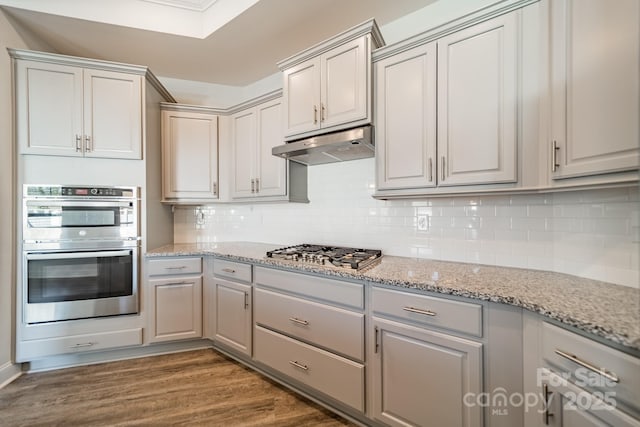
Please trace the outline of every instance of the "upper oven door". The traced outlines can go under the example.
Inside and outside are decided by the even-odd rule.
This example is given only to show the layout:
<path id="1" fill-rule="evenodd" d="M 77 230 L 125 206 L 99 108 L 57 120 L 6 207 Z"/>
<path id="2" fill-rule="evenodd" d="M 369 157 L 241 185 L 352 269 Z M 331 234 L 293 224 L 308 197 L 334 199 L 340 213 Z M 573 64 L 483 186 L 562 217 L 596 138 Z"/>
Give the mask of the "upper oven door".
<path id="1" fill-rule="evenodd" d="M 26 199 L 24 203 L 23 240 L 28 241 L 56 241 L 79 240 L 123 240 L 138 237 L 137 222 L 137 211 L 134 201 L 119 201 L 113 200 L 99 201 L 41 199 Z"/>

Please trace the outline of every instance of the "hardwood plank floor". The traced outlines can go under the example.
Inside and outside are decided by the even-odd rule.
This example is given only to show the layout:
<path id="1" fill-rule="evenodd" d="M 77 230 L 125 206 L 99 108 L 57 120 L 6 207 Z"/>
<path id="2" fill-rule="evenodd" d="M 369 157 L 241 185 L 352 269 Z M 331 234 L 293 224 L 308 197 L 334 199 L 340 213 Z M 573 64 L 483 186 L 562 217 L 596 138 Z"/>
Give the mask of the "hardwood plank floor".
<path id="1" fill-rule="evenodd" d="M 200 350 L 23 375 L 0 391 L 0 426 L 156 426 L 165 425 L 210 426 L 349 426 L 353 424 L 213 350 Z"/>

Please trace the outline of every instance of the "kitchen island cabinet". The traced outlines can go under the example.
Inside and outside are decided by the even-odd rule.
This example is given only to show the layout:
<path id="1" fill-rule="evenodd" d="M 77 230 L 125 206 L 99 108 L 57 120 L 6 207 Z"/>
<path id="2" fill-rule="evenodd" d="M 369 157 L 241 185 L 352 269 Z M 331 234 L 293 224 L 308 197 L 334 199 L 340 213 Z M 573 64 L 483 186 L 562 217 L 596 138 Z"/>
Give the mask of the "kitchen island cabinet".
<path id="1" fill-rule="evenodd" d="M 10 50 L 10 54 L 15 58 L 16 85 L 17 140 L 20 154 L 29 154 L 126 159 L 141 159 L 143 135 L 143 73 L 142 67 L 127 66 L 59 55 L 49 55 L 37 52 Z"/>

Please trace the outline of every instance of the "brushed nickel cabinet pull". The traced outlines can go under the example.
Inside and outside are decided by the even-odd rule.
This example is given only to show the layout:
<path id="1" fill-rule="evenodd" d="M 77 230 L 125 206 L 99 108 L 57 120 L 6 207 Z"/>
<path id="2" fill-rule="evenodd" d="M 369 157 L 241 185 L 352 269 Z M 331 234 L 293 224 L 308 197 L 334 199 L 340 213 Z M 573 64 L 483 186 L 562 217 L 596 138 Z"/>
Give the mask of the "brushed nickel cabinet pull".
<path id="1" fill-rule="evenodd" d="M 431 316 L 433 316 L 432 317 L 437 315 L 437 313 L 429 310 L 424 310 L 408 306 L 403 308 L 404 311 Z"/>
<path id="2" fill-rule="evenodd" d="M 185 281 L 181 281 L 179 282 L 165 283 L 160 286 L 164 286 L 167 287 L 176 286 L 181 286 L 189 284 L 190 283 Z"/>
<path id="3" fill-rule="evenodd" d="M 308 371 L 308 366 L 306 365 L 301 364 L 296 361 L 289 361 L 289 362 L 292 366 L 296 367 L 305 371 Z"/>
<path id="4" fill-rule="evenodd" d="M 244 294 L 244 308 L 247 309 L 249 308 L 249 304 L 248 299 L 249 301 L 249 296 L 248 292 L 245 291 Z"/>
<path id="5" fill-rule="evenodd" d="M 543 413 L 542 411 L 544 425 L 549 425 L 549 418 L 553 416 L 554 416 L 554 414 L 550 412 L 550 410 L 549 406 L 551 402 L 548 398 L 551 393 L 548 389 L 548 385 L 546 383 L 542 385 L 543 405 Z"/>
<path id="6" fill-rule="evenodd" d="M 289 320 L 297 324 L 305 325 L 305 326 L 309 325 L 309 323 L 308 321 L 299 319 L 294 317 L 290 317 Z"/>
<path id="7" fill-rule="evenodd" d="M 212 186 L 213 184 L 213 195 L 216 196 L 218 195 L 217 181 L 213 181 Z"/>
<path id="8" fill-rule="evenodd" d="M 441 176 L 443 183 L 445 180 L 445 175 L 446 159 L 444 155 L 442 158 L 442 167 Z"/>
<path id="9" fill-rule="evenodd" d="M 253 179 L 251 179 L 251 193 L 255 193 L 255 180 Z"/>
<path id="10" fill-rule="evenodd" d="M 82 150 L 82 138 L 80 135 L 76 134 L 75 139 L 76 144 L 75 148 L 76 152 L 81 152 Z"/>
<path id="11" fill-rule="evenodd" d="M 223 270 L 221 271 L 233 274 L 237 271 L 231 268 L 225 268 L 227 267 L 221 269 Z"/>
<path id="12" fill-rule="evenodd" d="M 256 178 L 255 181 L 256 193 L 259 193 L 260 189 L 259 180 L 259 178 Z"/>
<path id="13" fill-rule="evenodd" d="M 378 354 L 379 344 L 379 329 L 376 325 L 376 327 L 374 327 L 374 353 Z"/>
<path id="14" fill-rule="evenodd" d="M 178 270 L 185 269 L 188 267 L 184 265 L 181 266 L 165 267 L 165 270 Z"/>
<path id="15" fill-rule="evenodd" d="M 557 141 L 553 139 L 552 146 L 552 172 L 556 172 L 560 165 L 558 162 L 558 152 L 560 148 L 559 146 L 558 148 Z"/>
<path id="16" fill-rule="evenodd" d="M 90 342 L 86 342 L 88 343 L 79 343 L 69 346 L 69 348 L 82 348 L 91 347 L 98 343 Z"/>
<path id="17" fill-rule="evenodd" d="M 592 364 L 588 362 L 582 360 L 575 355 L 570 354 L 556 348 L 555 352 L 556 354 L 593 372 L 604 377 L 609 380 L 615 383 L 619 383 L 620 381 L 619 377 L 614 373 L 610 372 L 603 368 L 597 368 Z"/>
<path id="18" fill-rule="evenodd" d="M 431 157 L 429 157 L 428 162 L 428 178 L 429 182 L 432 182 L 433 180 L 433 161 Z"/>
<path id="19" fill-rule="evenodd" d="M 313 123 L 316 124 L 318 123 L 317 116 L 318 110 L 316 105 L 314 104 L 313 108 L 314 112 L 313 118 L 314 116 Z"/>
<path id="20" fill-rule="evenodd" d="M 324 122 L 325 120 L 325 107 L 323 103 L 321 103 L 321 113 L 320 118 L 321 122 Z"/>
<path id="21" fill-rule="evenodd" d="M 90 152 L 93 151 L 93 148 L 91 136 L 86 135 L 85 138 L 85 150 L 86 152 Z"/>

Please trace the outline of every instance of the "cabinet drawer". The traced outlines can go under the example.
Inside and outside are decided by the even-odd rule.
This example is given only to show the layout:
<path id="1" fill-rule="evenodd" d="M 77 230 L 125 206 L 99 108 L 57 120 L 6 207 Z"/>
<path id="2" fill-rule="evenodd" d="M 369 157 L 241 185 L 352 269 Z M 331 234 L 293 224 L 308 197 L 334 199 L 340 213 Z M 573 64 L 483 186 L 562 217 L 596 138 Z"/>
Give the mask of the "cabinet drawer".
<path id="1" fill-rule="evenodd" d="M 570 374 L 569 380 L 579 386 L 604 391 L 614 392 L 617 399 L 640 409 L 640 359 L 634 357 L 543 321 L 541 335 L 543 359 L 549 364 L 562 373 Z M 606 375 L 600 375 L 597 371 L 604 371 Z M 618 383 L 613 379 L 618 378 Z"/>
<path id="2" fill-rule="evenodd" d="M 478 337 L 482 337 L 482 306 L 478 304 L 467 303 L 421 295 L 373 287 L 372 291 L 373 311 L 378 314 L 387 315 L 399 319 L 408 320 L 412 322 L 456 331 Z"/>
<path id="3" fill-rule="evenodd" d="M 256 325 L 254 337 L 254 356 L 256 360 L 347 405 L 360 411 L 364 411 L 364 366 L 360 364 L 263 328 Z"/>
<path id="4" fill-rule="evenodd" d="M 213 270 L 215 276 L 241 281 L 249 283 L 252 281 L 252 276 L 251 265 L 237 262 L 222 260 L 217 258 L 213 260 Z"/>
<path id="5" fill-rule="evenodd" d="M 186 274 L 200 274 L 202 271 L 202 259 L 199 257 L 191 257 L 185 258 L 182 257 L 178 258 L 151 259 L 148 262 L 148 276 L 163 275 Z"/>
<path id="6" fill-rule="evenodd" d="M 256 267 L 255 272 L 255 283 L 279 290 L 304 296 L 338 305 L 359 309 L 363 309 L 364 305 L 364 288 L 362 284 L 329 279 L 308 275 L 282 271 L 268 268 Z"/>
<path id="7" fill-rule="evenodd" d="M 254 307 L 255 322 L 297 338 L 361 361 L 364 361 L 364 314 L 358 313 L 260 289 L 256 289 L 254 296 L 255 300 Z"/>
<path id="8" fill-rule="evenodd" d="M 142 328 L 136 329 L 80 335 L 24 341 L 20 343 L 20 352 L 19 359 L 25 361 L 53 355 L 81 353 L 112 348 L 133 346 L 142 344 Z"/>

